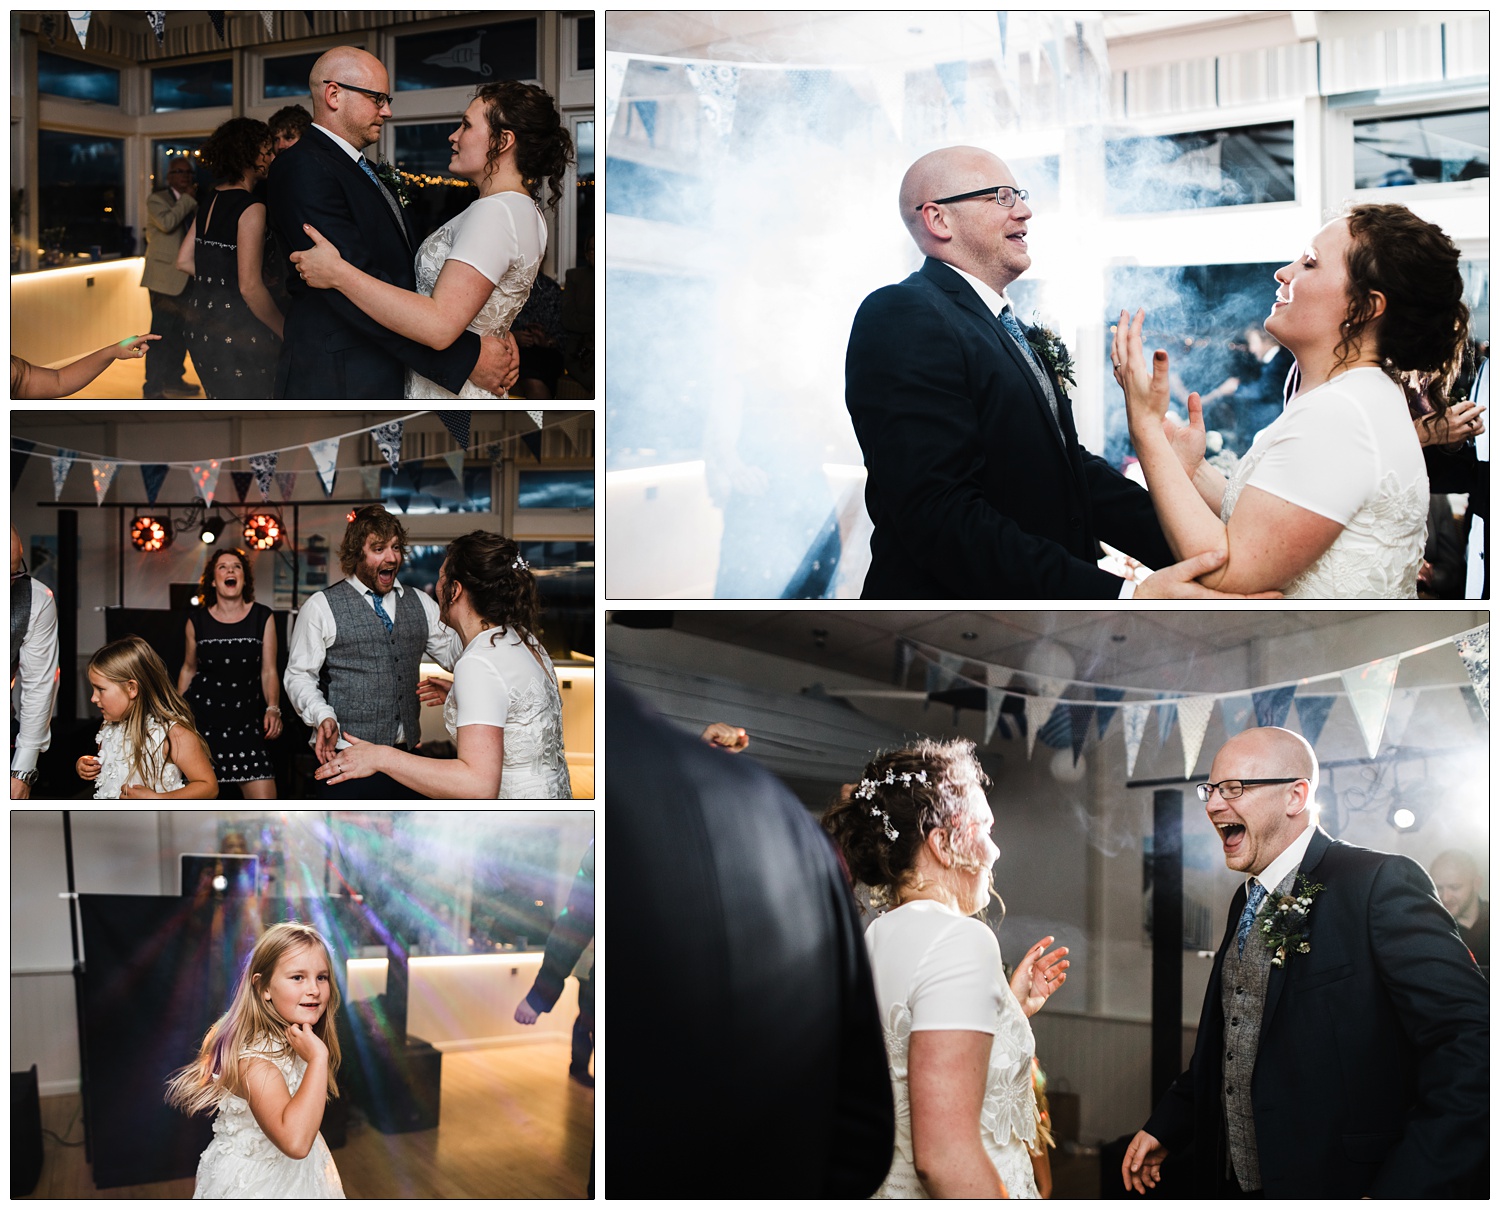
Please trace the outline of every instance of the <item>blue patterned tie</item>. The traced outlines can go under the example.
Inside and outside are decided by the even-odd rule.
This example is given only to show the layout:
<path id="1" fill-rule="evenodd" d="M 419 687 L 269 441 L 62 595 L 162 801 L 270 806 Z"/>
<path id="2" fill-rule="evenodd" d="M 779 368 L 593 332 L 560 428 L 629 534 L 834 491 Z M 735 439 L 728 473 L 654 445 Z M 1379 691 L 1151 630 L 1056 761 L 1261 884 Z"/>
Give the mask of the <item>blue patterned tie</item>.
<path id="1" fill-rule="evenodd" d="M 1242 955 L 1246 941 L 1257 913 L 1267 897 L 1265 887 L 1256 879 L 1252 884 L 1246 904 L 1239 921 L 1237 932 L 1237 953 Z"/>
<path id="2" fill-rule="evenodd" d="M 393 631 L 394 623 L 382 604 L 381 597 L 371 590 L 367 590 L 367 594 L 371 599 L 376 616 L 381 620 L 389 636 Z"/>
<path id="3" fill-rule="evenodd" d="M 1043 392 L 1055 422 L 1061 430 L 1060 413 L 1053 389 L 1045 371 L 1038 360 L 1010 306 L 1003 306 L 998 318 L 1006 330 L 1017 344 L 1033 371 Z"/>
<path id="4" fill-rule="evenodd" d="M 365 157 L 361 155 L 356 157 L 359 166 L 380 191 L 383 198 L 391 210 L 403 235 L 406 239 L 406 228 L 400 205 L 382 183 Z"/>

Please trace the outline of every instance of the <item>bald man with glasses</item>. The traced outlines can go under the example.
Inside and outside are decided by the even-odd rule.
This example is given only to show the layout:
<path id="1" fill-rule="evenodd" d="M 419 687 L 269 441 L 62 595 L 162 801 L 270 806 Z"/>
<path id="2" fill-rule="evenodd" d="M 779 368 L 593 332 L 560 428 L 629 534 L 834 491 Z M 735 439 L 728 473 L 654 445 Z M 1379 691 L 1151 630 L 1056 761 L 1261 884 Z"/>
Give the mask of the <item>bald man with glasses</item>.
<path id="1" fill-rule="evenodd" d="M 303 225 L 311 225 L 338 248 L 345 261 L 408 292 L 416 290 L 414 255 L 425 232 L 414 232 L 404 206 L 378 178 L 362 151 L 377 142 L 392 107 L 387 69 L 379 59 L 356 47 L 332 47 L 316 61 L 309 77 L 314 119 L 305 136 L 276 156 L 269 173 L 268 217 L 286 254 L 312 247 Z M 308 289 L 289 263 L 285 279 L 292 300 L 275 383 L 276 398 L 388 399 L 405 397 L 408 368 L 456 394 L 466 381 L 499 395 L 517 380 L 519 356 L 513 338 L 463 332 L 447 349 L 435 350 L 389 331 L 370 319 L 338 291 Z"/>
<path id="2" fill-rule="evenodd" d="M 1081 446 L 1057 343 L 1026 327 L 1014 314 L 1006 289 L 1030 267 L 1028 195 L 999 158 L 977 147 L 952 147 L 923 155 L 907 172 L 900 187 L 899 215 L 926 261 L 911 277 L 867 296 L 854 320 L 846 361 L 846 401 L 867 467 L 866 504 L 872 521 L 871 564 L 861 595 L 868 598 L 1021 599 L 1221 596 L 1192 582 L 1223 562 L 1211 553 L 1175 566 L 1145 491 Z M 1098 568 L 1101 539 L 1160 572 L 1137 585 Z"/>

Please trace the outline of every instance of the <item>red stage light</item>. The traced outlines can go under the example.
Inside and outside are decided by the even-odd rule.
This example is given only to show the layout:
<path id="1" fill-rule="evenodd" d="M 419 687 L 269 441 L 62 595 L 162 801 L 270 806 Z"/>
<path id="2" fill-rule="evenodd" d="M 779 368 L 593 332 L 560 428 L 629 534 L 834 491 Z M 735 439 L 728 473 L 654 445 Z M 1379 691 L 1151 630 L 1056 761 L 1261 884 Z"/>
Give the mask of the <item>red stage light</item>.
<path id="1" fill-rule="evenodd" d="M 283 540 L 283 530 L 280 518 L 269 514 L 256 514 L 247 519 L 243 533 L 246 541 L 254 550 L 265 550 L 278 548 Z"/>
<path id="2" fill-rule="evenodd" d="M 171 530 L 156 518 L 149 516 L 137 516 L 131 523 L 130 535 L 132 543 L 137 549 L 147 553 L 160 551 L 170 544 L 172 536 Z"/>

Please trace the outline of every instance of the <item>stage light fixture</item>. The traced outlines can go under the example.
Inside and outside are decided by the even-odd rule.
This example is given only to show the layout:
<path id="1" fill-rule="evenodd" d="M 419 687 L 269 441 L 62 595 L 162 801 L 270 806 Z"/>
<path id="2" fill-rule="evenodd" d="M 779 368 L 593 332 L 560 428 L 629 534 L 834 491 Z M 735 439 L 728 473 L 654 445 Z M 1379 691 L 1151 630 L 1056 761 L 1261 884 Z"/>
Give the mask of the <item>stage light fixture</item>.
<path id="1" fill-rule="evenodd" d="M 213 545 L 217 540 L 224 527 L 222 520 L 214 518 L 204 522 L 201 529 L 200 535 L 202 542 L 206 545 Z"/>
<path id="2" fill-rule="evenodd" d="M 1409 831 L 1415 828 L 1418 821 L 1415 813 L 1408 808 L 1399 806 L 1392 809 L 1388 817 L 1389 823 L 1399 831 Z"/>
<path id="3" fill-rule="evenodd" d="M 130 531 L 131 541 L 138 550 L 148 553 L 159 551 L 171 544 L 172 536 L 171 526 L 150 515 L 140 515 L 132 519 Z"/>
<path id="4" fill-rule="evenodd" d="M 245 540 L 252 549 L 259 551 L 280 548 L 284 535 L 281 519 L 273 514 L 258 513 L 248 518 L 243 531 Z"/>

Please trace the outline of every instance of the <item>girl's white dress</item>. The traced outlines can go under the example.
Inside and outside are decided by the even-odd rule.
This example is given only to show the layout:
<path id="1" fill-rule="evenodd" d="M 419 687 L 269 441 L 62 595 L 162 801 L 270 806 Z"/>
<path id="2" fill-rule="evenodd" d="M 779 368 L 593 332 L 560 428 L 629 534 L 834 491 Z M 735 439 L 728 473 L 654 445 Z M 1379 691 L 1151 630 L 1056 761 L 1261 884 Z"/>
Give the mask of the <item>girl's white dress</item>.
<path id="1" fill-rule="evenodd" d="M 143 784 L 141 772 L 132 770 L 134 752 L 123 723 L 104 723 L 96 737 L 99 747 L 100 772 L 95 781 L 94 799 L 119 799 L 126 784 Z M 179 767 L 167 760 L 164 764 L 161 778 L 149 788 L 159 792 L 169 792 L 186 786 L 186 780 Z M 168 743 L 168 728 L 153 716 L 147 716 L 148 741 L 154 750 L 165 750 Z"/>
<path id="2" fill-rule="evenodd" d="M 454 667 L 454 683 L 444 707 L 445 725 L 456 743 L 459 726 L 482 724 L 504 728 L 504 757 L 497 799 L 556 799 L 572 797 L 563 739 L 561 698 L 554 668 L 543 646 L 531 637 L 529 652 L 518 634 L 510 628 L 502 637 L 496 629 L 483 630 L 466 647 Z"/>
<path id="3" fill-rule="evenodd" d="M 479 198 L 424 240 L 416 255 L 414 267 L 418 292 L 430 297 L 444 264 L 451 259 L 469 264 L 495 285 L 492 293 L 469 326 L 469 330 L 481 334 L 504 335 L 527 300 L 547 246 L 547 231 L 543 214 L 529 196 L 511 191 Z M 457 396 L 413 371 L 408 371 L 406 398 L 498 398 L 466 381 Z"/>
<path id="4" fill-rule="evenodd" d="M 335 1163 L 320 1133 L 307 1156 L 299 1161 L 281 1152 L 262 1131 L 245 1099 L 232 1095 L 223 1095 L 213 1124 L 214 1138 L 199 1160 L 194 1199 L 273 1198 L 343 1199 L 345 1195 Z M 241 1056 L 273 1063 L 280 1071 L 292 1096 L 298 1091 L 307 1065 L 304 1060 L 263 1037 L 241 1052 Z"/>
<path id="5" fill-rule="evenodd" d="M 1031 1065 L 1035 1046 L 1028 1020 L 1005 980 L 998 943 L 993 932 L 982 922 L 931 900 L 914 900 L 878 917 L 865 932 L 879 1012 L 883 1024 L 895 1102 L 896 1136 L 892 1165 L 875 1198 L 928 1198 L 914 1165 L 908 1079 L 908 1059 L 911 1033 L 926 1030 L 965 1030 L 994 1035 L 978 1125 L 981 1140 L 1011 1198 L 1039 1198 L 1027 1145 L 1036 1142 L 1037 1124 Z"/>

